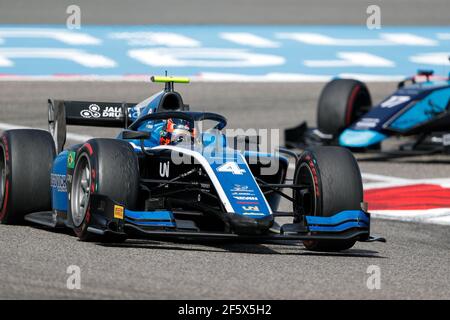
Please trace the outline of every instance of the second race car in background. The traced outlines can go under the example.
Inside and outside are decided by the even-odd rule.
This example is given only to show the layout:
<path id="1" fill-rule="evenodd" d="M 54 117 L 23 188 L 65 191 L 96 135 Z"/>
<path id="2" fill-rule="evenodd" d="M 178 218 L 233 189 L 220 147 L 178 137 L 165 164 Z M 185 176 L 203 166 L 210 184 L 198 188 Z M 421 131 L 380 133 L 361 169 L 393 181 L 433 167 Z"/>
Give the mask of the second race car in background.
<path id="1" fill-rule="evenodd" d="M 351 79 L 334 79 L 325 86 L 320 95 L 317 113 L 317 128 L 309 128 L 305 122 L 296 127 L 285 130 L 285 143 L 288 148 L 301 148 L 314 145 L 337 145 L 349 148 L 355 151 L 381 150 L 381 143 L 392 137 L 412 137 L 414 142 L 401 144 L 397 150 L 388 152 L 394 156 L 429 154 L 439 152 L 450 152 L 450 79 L 433 77 L 433 71 L 421 70 L 416 76 L 408 78 L 400 82 L 396 91 L 378 104 L 372 105 L 371 96 L 367 87 L 363 82 Z"/>

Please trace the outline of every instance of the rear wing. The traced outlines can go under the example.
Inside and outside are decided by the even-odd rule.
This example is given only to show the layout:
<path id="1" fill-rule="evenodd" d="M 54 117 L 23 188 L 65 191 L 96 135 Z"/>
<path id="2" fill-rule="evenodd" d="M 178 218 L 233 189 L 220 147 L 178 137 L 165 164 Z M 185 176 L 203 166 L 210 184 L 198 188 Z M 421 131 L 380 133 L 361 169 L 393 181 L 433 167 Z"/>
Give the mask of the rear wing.
<path id="1" fill-rule="evenodd" d="M 62 151 L 66 141 L 67 125 L 92 126 L 104 127 L 127 128 L 135 118 L 131 116 L 131 110 L 137 103 L 100 102 L 84 101 L 69 101 L 48 99 L 48 118 L 49 130 L 52 135 L 55 142 L 56 149 L 58 153 Z"/>

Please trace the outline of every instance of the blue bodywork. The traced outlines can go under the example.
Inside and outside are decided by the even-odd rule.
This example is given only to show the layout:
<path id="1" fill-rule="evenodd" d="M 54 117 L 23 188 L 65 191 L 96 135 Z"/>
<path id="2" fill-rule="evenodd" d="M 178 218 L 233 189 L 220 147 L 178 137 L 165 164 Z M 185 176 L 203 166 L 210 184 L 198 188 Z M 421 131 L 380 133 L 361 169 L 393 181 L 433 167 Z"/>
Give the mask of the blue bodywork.
<path id="1" fill-rule="evenodd" d="M 260 219 L 272 214 L 271 208 L 256 182 L 244 157 L 240 152 L 226 147 L 226 139 L 223 133 L 213 134 L 206 132 L 202 134 L 202 145 L 194 150 L 187 150 L 198 157 L 205 160 L 204 169 L 210 169 L 209 175 L 214 176 L 217 181 L 215 187 L 223 189 L 224 198 L 228 203 L 229 211 L 249 218 Z M 170 218 L 171 211 L 163 211 L 134 212 L 125 209 L 125 220 L 130 221 L 145 220 L 144 225 L 174 227 L 173 218 Z M 130 110 L 130 118 L 135 121 L 139 116 L 155 113 L 165 92 L 161 91 L 140 103 Z M 150 138 L 144 141 L 145 148 L 151 149 L 160 145 L 160 132 L 163 125 L 163 120 L 145 121 L 137 130 L 150 132 Z M 52 201 L 54 210 L 67 213 L 67 189 L 58 188 L 55 184 L 52 188 Z M 55 159 L 52 171 L 52 176 L 66 179 L 68 151 L 63 151 Z M 232 174 L 225 170 L 221 170 L 222 166 L 228 163 L 236 164 L 240 174 Z M 136 153 L 142 153 L 139 140 L 128 139 L 127 141 L 134 147 Z M 278 159 L 282 156 L 263 154 L 274 159 Z M 237 186 L 246 186 L 247 190 L 235 190 Z M 214 150 L 218 145 L 220 150 Z M 122 132 L 117 138 L 121 139 Z M 288 160 L 283 157 L 284 162 Z M 161 216 L 166 217 L 161 220 Z"/>
<path id="2" fill-rule="evenodd" d="M 67 195 L 67 183 L 66 179 L 67 167 L 67 163 L 68 151 L 64 149 L 55 159 L 53 165 L 51 177 L 52 197 L 52 206 L 54 210 L 65 212 L 67 211 L 67 206 L 68 202 Z"/>
<path id="3" fill-rule="evenodd" d="M 370 227 L 370 220 L 367 214 L 362 211 L 358 210 L 349 210 L 347 211 L 343 211 L 333 216 L 329 217 L 306 216 L 306 220 L 308 224 L 310 231 L 323 232 L 341 232 L 353 228 L 361 228 Z"/>
<path id="4" fill-rule="evenodd" d="M 373 106 L 370 111 L 365 114 L 340 134 L 339 139 L 339 145 L 346 147 L 357 148 L 363 148 L 372 146 L 377 144 L 392 136 L 402 134 L 408 134 L 421 127 L 425 127 L 431 121 L 445 112 L 450 100 L 450 81 L 429 81 L 403 86 L 396 91 L 377 105 Z"/>
<path id="5" fill-rule="evenodd" d="M 279 196 L 274 200 L 262 192 L 255 178 L 247 161 L 254 157 L 263 157 L 273 161 L 278 161 L 288 168 L 288 159 L 278 154 L 273 154 L 254 152 L 241 152 L 227 147 L 227 139 L 223 133 L 202 132 L 199 145 L 187 147 L 182 145 L 160 146 L 160 133 L 164 120 L 143 121 L 137 129 L 139 131 L 146 131 L 150 133 L 150 137 L 144 141 L 144 150 L 158 150 L 156 149 L 179 151 L 192 157 L 199 162 L 208 175 L 227 214 L 253 221 L 259 221 L 269 218 L 273 219 L 273 212 L 278 208 Z M 369 218 L 366 212 L 360 211 L 344 211 L 330 217 L 306 217 L 306 221 L 312 231 L 341 232 L 356 228 L 369 228 Z M 52 206 L 54 211 L 67 214 L 69 201 L 67 190 L 67 179 L 71 179 L 67 172 L 70 161 L 70 155 L 77 147 L 61 152 L 54 160 L 52 171 Z M 173 212 L 169 210 L 135 211 L 123 207 L 123 221 L 134 226 L 146 228 L 173 229 L 177 228 L 177 223 Z M 133 107 L 129 112 L 129 117 L 133 120 L 156 112 L 166 91 L 161 91 Z M 142 155 L 141 140 L 127 140 L 132 145 L 136 153 Z M 122 139 L 122 133 L 117 136 L 117 139 Z M 380 139 L 380 137 L 375 137 L 371 139 Z"/>
<path id="6" fill-rule="evenodd" d="M 132 211 L 125 208 L 125 215 L 124 220 L 129 223 L 145 227 L 150 226 L 163 227 L 176 228 L 175 220 L 171 211 Z"/>
<path id="7" fill-rule="evenodd" d="M 341 146 L 362 148 L 379 143 L 387 138 L 385 134 L 372 130 L 365 130 L 345 129 L 339 137 L 339 143 Z"/>
<path id="8" fill-rule="evenodd" d="M 305 216 L 305 218 L 311 232 L 342 232 L 350 229 L 361 228 L 370 228 L 370 219 L 366 212 L 359 210 L 349 210 L 340 212 L 333 216 L 329 217 Z M 176 223 L 172 211 L 154 211 L 150 212 L 146 211 L 139 212 L 125 209 L 125 221 L 132 224 L 143 227 L 153 226 L 171 228 L 176 228 Z"/>

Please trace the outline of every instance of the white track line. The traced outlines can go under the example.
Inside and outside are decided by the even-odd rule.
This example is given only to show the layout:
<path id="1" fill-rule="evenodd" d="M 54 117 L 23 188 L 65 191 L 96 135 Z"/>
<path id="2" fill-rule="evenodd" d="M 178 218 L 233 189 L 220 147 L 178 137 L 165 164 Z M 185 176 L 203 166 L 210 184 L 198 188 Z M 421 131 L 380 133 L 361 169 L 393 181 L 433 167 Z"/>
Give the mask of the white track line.
<path id="1" fill-rule="evenodd" d="M 411 185 L 422 184 L 428 184 L 439 185 L 444 188 L 450 188 L 450 178 L 437 178 L 433 179 L 404 179 L 404 181 L 401 180 L 395 181 L 396 180 L 384 182 L 364 183 L 364 189 L 366 190 L 382 188 L 398 187 Z"/>
<path id="2" fill-rule="evenodd" d="M 370 212 L 372 217 L 381 219 L 402 221 L 411 222 L 416 222 L 433 224 L 446 225 L 450 225 L 450 208 L 435 208 L 437 209 L 415 210 L 371 210 Z"/>
<path id="3" fill-rule="evenodd" d="M 258 48 L 276 48 L 280 47 L 280 43 L 275 42 L 271 40 L 251 33 L 243 32 L 223 32 L 218 35 L 222 38 L 231 42 L 236 43 L 240 45 L 244 45 L 253 47 Z"/>
<path id="4" fill-rule="evenodd" d="M 395 183 L 407 183 L 411 181 L 411 179 L 401 178 L 390 176 L 382 175 L 378 174 L 366 173 L 362 173 L 362 177 L 363 179 L 372 180 L 380 182 Z"/>

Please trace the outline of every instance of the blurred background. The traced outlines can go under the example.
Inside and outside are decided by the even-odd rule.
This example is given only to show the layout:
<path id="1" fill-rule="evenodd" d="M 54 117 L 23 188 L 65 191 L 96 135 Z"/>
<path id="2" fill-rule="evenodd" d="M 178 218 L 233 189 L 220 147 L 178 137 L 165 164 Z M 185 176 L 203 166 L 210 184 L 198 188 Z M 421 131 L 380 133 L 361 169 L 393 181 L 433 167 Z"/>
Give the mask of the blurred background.
<path id="1" fill-rule="evenodd" d="M 277 0 L 230 0 L 226 1 L 214 0 L 174 0 L 156 1 L 134 0 L 123 1 L 117 0 L 40 0 L 36 1 L 18 0 L 13 1 L 4 0 L 0 2 L 0 19 L 1 23 L 52 24 L 64 24 L 66 20 L 65 11 L 68 6 L 74 4 L 81 6 L 83 23 L 90 24 L 285 24 L 311 24 L 366 25 L 366 8 L 370 5 L 379 5 L 382 9 L 383 24 L 390 25 L 445 25 L 449 24 L 448 1 L 444 0 L 375 0 L 371 1 L 363 0 Z"/>
<path id="2" fill-rule="evenodd" d="M 354 77 L 367 82 L 374 104 L 395 90 L 397 81 L 415 73 L 418 68 L 433 69 L 437 75 L 446 75 L 449 71 L 447 57 L 450 52 L 450 0 L 190 0 L 35 0 L 0 0 L 0 130 L 28 127 L 47 129 L 47 99 L 139 102 L 162 88 L 148 81 L 151 74 L 187 75 L 192 77 L 192 84 L 175 86 L 193 110 L 218 112 L 227 117 L 231 128 L 279 129 L 279 144 L 283 144 L 283 129 L 305 121 L 315 126 L 318 96 L 326 81 L 336 76 Z M 392 162 L 360 161 L 360 165 L 365 185 L 388 182 L 439 186 L 440 193 L 426 195 L 436 210 L 413 210 L 423 204 L 425 195 L 408 191 L 415 200 L 409 212 L 392 207 L 383 214 L 391 220 L 373 219 L 372 232 L 388 238 L 388 244 L 359 244 L 349 252 L 333 255 L 304 252 L 300 245 L 285 245 L 169 243 L 158 241 L 141 242 L 137 241 L 114 247 L 78 242 L 71 235 L 27 227 L 0 226 L 0 258 L 0 298 L 65 298 L 236 299 L 406 299 L 450 298 L 449 239 L 450 210 L 442 205 L 443 194 L 449 195 L 450 160 L 447 155 Z M 70 127 L 68 144 L 79 143 L 91 137 L 112 137 L 118 132 L 114 129 Z M 83 271 L 82 290 L 69 291 L 66 287 L 66 267 L 73 264 L 79 265 Z M 369 291 L 366 285 L 366 270 L 369 265 L 380 265 L 382 274 L 382 290 Z"/>
<path id="3" fill-rule="evenodd" d="M 121 1 L 54 1 L 50 0 L 30 1 L 2 1 L 0 5 L 0 74 L 4 80 L 14 76 L 77 79 L 76 76 L 98 76 L 102 79 L 141 81 L 149 74 L 159 74 L 167 70 L 172 74 L 192 76 L 205 81 L 324 82 L 335 76 L 352 77 L 370 81 L 395 81 L 415 72 L 416 68 L 436 68 L 439 73 L 448 73 L 447 53 L 450 49 L 450 29 L 448 25 L 448 1 L 440 0 L 426 1 L 418 0 L 368 1 L 347 0 L 299 1 L 290 0 L 276 1 L 265 0 L 225 1 L 191 0 L 145 1 L 141 0 Z"/>

